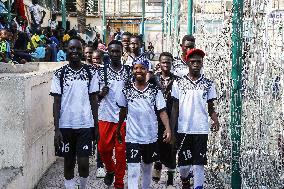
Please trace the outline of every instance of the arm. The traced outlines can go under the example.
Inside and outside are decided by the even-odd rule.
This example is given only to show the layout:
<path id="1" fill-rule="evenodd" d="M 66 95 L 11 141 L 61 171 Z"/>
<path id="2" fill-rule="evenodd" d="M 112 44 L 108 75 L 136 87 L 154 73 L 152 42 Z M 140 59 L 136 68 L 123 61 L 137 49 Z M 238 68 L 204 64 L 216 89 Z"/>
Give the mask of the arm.
<path id="1" fill-rule="evenodd" d="M 163 141 L 167 143 L 170 143 L 171 139 L 171 131 L 169 123 L 169 118 L 166 111 L 164 110 L 165 111 L 161 111 L 160 114 L 159 114 L 165 128 L 165 131 L 163 135 L 164 140 Z"/>
<path id="2" fill-rule="evenodd" d="M 175 127 L 178 119 L 179 113 L 179 101 L 176 99 L 173 100 L 171 115 L 170 120 L 171 131 L 173 132 L 175 131 Z"/>
<path id="3" fill-rule="evenodd" d="M 94 132 L 95 140 L 97 142 L 99 138 L 98 139 L 99 134 L 98 129 L 98 99 L 97 94 L 90 94 L 89 96 L 91 108 L 94 122 L 94 128 L 95 134 Z"/>
<path id="4" fill-rule="evenodd" d="M 212 128 L 210 129 L 214 132 L 217 132 L 218 131 L 220 126 L 218 118 L 218 114 L 215 111 L 214 102 L 213 100 L 209 100 L 208 103 L 208 112 L 210 117 L 213 121 Z"/>
<path id="5" fill-rule="evenodd" d="M 99 92 L 98 96 L 98 100 L 101 101 L 109 92 L 109 87 L 108 86 L 104 86 L 100 92 Z"/>
<path id="6" fill-rule="evenodd" d="M 59 145 L 59 143 L 63 141 L 63 138 L 61 133 L 59 129 L 60 109 L 61 111 L 61 96 L 54 96 L 53 111 L 54 122 L 55 130 L 55 138 L 54 136 L 55 142 L 54 140 L 55 144 L 55 145 Z"/>
<path id="7" fill-rule="evenodd" d="M 118 140 L 121 145 L 122 142 L 122 137 L 120 131 L 123 123 L 126 118 L 128 110 L 126 107 L 121 107 L 119 114 L 119 120 L 117 128 L 117 134 Z"/>

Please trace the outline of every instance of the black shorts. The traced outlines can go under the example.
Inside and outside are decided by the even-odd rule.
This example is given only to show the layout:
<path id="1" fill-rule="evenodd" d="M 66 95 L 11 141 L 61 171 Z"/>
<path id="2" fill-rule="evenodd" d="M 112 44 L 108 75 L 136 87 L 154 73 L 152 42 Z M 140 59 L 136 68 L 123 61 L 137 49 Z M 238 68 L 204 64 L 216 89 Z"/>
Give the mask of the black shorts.
<path id="1" fill-rule="evenodd" d="M 207 154 L 206 156 L 207 149 L 207 145 L 208 135 L 206 134 L 186 134 L 180 133 L 177 135 L 178 161 L 178 166 L 195 165 L 206 165 L 207 163 Z"/>
<path id="2" fill-rule="evenodd" d="M 126 151 L 127 163 L 140 163 L 142 158 L 144 163 L 148 164 L 156 161 L 159 160 L 158 145 L 158 143 L 156 142 L 148 144 L 142 144 L 126 142 Z"/>
<path id="3" fill-rule="evenodd" d="M 90 128 L 73 129 L 67 128 L 63 128 L 65 129 L 60 129 L 61 132 L 63 137 L 63 143 L 55 149 L 55 154 L 56 156 L 73 158 L 77 156 L 78 157 L 88 157 L 92 155 L 94 150 L 92 129 Z"/>
<path id="4" fill-rule="evenodd" d="M 165 130 L 163 124 L 161 127 L 159 124 L 158 137 L 158 143 L 160 158 L 161 163 L 167 167 L 167 168 L 174 169 L 176 168 L 176 153 L 177 153 L 175 145 L 167 143 L 166 144 L 163 140 L 163 134 Z"/>

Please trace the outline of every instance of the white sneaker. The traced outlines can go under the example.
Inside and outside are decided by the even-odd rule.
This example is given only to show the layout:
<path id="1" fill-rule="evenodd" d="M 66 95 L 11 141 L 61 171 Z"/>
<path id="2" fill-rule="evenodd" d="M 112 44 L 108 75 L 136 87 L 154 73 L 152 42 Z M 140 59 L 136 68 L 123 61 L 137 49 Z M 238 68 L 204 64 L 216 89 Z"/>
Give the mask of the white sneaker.
<path id="1" fill-rule="evenodd" d="M 98 168 L 96 172 L 96 177 L 99 178 L 104 178 L 106 174 L 105 170 L 103 169 L 105 168 Z"/>

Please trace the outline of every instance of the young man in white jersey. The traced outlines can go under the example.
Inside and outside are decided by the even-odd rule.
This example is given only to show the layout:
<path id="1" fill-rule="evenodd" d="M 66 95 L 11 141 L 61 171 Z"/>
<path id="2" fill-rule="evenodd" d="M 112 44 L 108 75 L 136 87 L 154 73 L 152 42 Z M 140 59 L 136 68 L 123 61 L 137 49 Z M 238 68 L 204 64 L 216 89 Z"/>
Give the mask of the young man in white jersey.
<path id="1" fill-rule="evenodd" d="M 130 43 L 130 39 L 132 35 L 132 34 L 128 32 L 124 32 L 122 35 L 122 37 L 121 41 L 123 45 L 123 50 L 122 61 L 124 65 L 128 59 L 129 54 L 131 53 L 130 50 L 130 46 L 129 48 Z"/>
<path id="2" fill-rule="evenodd" d="M 147 81 L 150 79 L 153 74 L 153 67 L 146 53 L 142 53 L 141 50 L 141 46 L 142 42 L 140 37 L 136 35 L 132 35 L 130 38 L 130 43 L 129 45 L 130 49 L 130 53 L 126 62 L 124 63 L 127 65 L 132 66 L 133 62 L 134 62 L 140 59 L 147 59 L 149 63 L 149 67 L 147 75 Z"/>
<path id="3" fill-rule="evenodd" d="M 64 174 L 65 180 L 64 184 L 66 189 L 75 189 L 74 170 L 77 158 L 79 177 L 80 175 L 80 189 L 86 189 L 87 179 L 89 175 L 89 156 L 92 155 L 92 141 L 95 133 L 93 128 L 97 129 L 98 114 L 97 105 L 97 94 L 99 89 L 97 72 L 89 65 L 83 64 L 80 62 L 83 57 L 82 43 L 78 40 L 74 39 L 68 43 L 68 50 L 69 64 L 56 71 L 53 77 L 50 94 L 54 97 L 53 112 L 55 128 L 55 139 L 56 155 L 64 157 Z"/>
<path id="4" fill-rule="evenodd" d="M 140 169 L 142 169 L 142 189 L 149 189 L 150 187 L 152 176 L 152 163 L 159 159 L 158 145 L 157 140 L 158 128 L 158 124 L 156 112 L 163 122 L 165 129 L 163 136 L 165 142 L 169 143 L 171 139 L 171 133 L 168 116 L 166 112 L 166 103 L 162 93 L 158 86 L 146 82 L 146 77 L 149 67 L 149 63 L 147 59 L 142 60 L 138 60 L 134 62 L 133 67 L 134 82 L 126 85 L 117 97 L 117 105 L 121 108 L 119 117 L 119 121 L 117 133 L 119 140 L 121 137 L 121 128 L 127 114 L 126 133 L 126 149 L 128 169 L 128 189 L 138 189 L 138 185 L 140 173 Z"/>
<path id="5" fill-rule="evenodd" d="M 188 74 L 188 67 L 186 61 L 186 57 L 187 51 L 195 47 L 195 38 L 191 35 L 185 35 L 182 39 L 182 44 L 180 44 L 182 52 L 182 53 L 180 57 L 176 57 L 173 62 L 172 68 L 172 72 L 176 75 L 180 77 L 184 77 L 183 76 Z"/>
<path id="6" fill-rule="evenodd" d="M 99 138 L 98 147 L 101 158 L 105 166 L 107 172 L 104 179 L 104 183 L 108 186 L 111 186 L 115 177 L 114 187 L 118 189 L 124 188 L 124 178 L 126 166 L 126 157 L 125 150 L 126 148 L 124 139 L 125 133 L 125 123 L 121 129 L 122 137 L 122 144 L 117 141 L 116 131 L 119 119 L 119 107 L 117 107 L 115 97 L 118 92 L 121 91 L 125 84 L 130 80 L 131 76 L 131 71 L 129 66 L 124 65 L 121 63 L 122 49 L 123 47 L 121 42 L 114 40 L 109 43 L 108 47 L 109 57 L 109 61 L 105 61 L 104 67 L 100 67 L 98 71 L 99 75 L 99 81 L 100 89 L 99 98 L 100 102 L 99 111 Z M 113 159 L 113 152 L 115 149 L 115 162 Z"/>
<path id="7" fill-rule="evenodd" d="M 214 109 L 214 101 L 217 97 L 215 86 L 212 81 L 204 77 L 200 72 L 203 66 L 203 58 L 205 54 L 201 49 L 191 49 L 187 54 L 186 58 L 188 63 L 189 73 L 181 78 L 174 81 L 172 92 L 171 94 L 174 99 L 171 116 L 171 123 L 173 127 L 178 119 L 177 139 L 178 155 L 178 164 L 183 187 L 183 189 L 190 189 L 189 177 L 191 166 L 193 164 L 194 185 L 194 189 L 202 189 L 204 182 L 204 166 L 207 162 L 206 151 L 207 153 L 207 142 L 209 131 L 208 114 L 213 121 L 211 128 L 212 131 L 219 131 L 219 125 L 218 116 Z"/>

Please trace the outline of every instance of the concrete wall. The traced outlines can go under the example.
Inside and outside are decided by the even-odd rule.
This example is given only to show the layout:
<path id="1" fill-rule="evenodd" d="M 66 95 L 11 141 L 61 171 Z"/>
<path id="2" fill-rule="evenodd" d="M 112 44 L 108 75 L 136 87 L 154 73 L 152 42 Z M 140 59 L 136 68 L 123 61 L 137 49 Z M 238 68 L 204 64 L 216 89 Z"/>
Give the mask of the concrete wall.
<path id="1" fill-rule="evenodd" d="M 52 105 L 53 101 L 49 93 L 53 71 L 57 68 L 63 65 L 63 63 L 48 63 L 50 68 L 48 70 L 46 65 L 40 66 L 41 65 L 46 63 L 39 63 L 39 67 L 38 71 L 34 71 L 29 73 L 4 73 L 0 74 L 0 131 L 0 171 L 9 168 L 12 170 L 16 169 L 20 169 L 20 175 L 16 175 L 13 179 L 8 180 L 9 183 L 2 183 L 0 178 L 0 187 L 12 189 L 14 188 L 29 189 L 35 186 L 43 174 L 55 160 L 53 143 L 54 129 L 52 111 Z"/>

